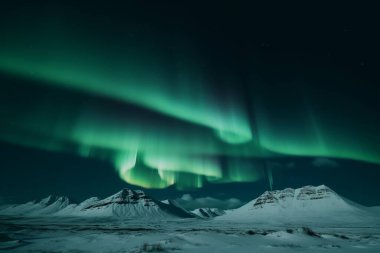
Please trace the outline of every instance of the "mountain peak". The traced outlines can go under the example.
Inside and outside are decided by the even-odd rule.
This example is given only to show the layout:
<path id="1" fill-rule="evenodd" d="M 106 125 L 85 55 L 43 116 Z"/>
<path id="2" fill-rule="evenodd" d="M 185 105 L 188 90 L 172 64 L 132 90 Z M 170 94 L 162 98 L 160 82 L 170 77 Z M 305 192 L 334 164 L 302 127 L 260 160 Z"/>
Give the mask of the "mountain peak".
<path id="1" fill-rule="evenodd" d="M 49 196 L 40 200 L 39 203 L 46 206 L 50 205 L 54 203 L 65 203 L 69 204 L 71 202 L 68 197 L 62 196 L 49 195 Z"/>
<path id="2" fill-rule="evenodd" d="M 279 205 L 280 206 L 285 207 L 295 200 L 297 201 L 316 200 L 334 198 L 341 199 L 337 194 L 328 187 L 324 185 L 315 186 L 309 185 L 297 189 L 287 188 L 283 190 L 267 191 L 263 193 L 263 194 L 253 201 L 253 208 L 263 208 L 267 206 L 275 206 Z"/>
<path id="3" fill-rule="evenodd" d="M 122 217 L 146 217 L 153 218 L 166 216 L 190 217 L 194 217 L 193 215 L 174 202 L 168 200 L 167 204 L 156 200 L 147 195 L 141 190 L 134 190 L 125 188 L 110 197 L 97 201 L 81 210 L 90 216 L 91 214 L 98 215 L 110 215 Z"/>
<path id="4" fill-rule="evenodd" d="M 134 190 L 126 188 L 122 189 L 122 190 L 111 196 L 99 201 L 94 204 L 87 207 L 86 209 L 114 204 L 136 204 L 140 203 L 144 205 L 145 206 L 152 206 L 156 205 L 152 198 L 148 197 L 143 191 L 139 190 Z"/>
<path id="5" fill-rule="evenodd" d="M 223 219 L 244 220 L 254 220 L 258 222 L 266 221 L 267 222 L 283 222 L 284 220 L 288 222 L 295 221 L 304 221 L 308 222 L 313 221 L 320 221 L 320 218 L 336 222 L 340 222 L 346 219 L 354 219 L 367 215 L 366 211 L 347 201 L 325 185 L 316 186 L 308 185 L 297 189 L 287 188 L 282 190 L 268 191 L 265 192 L 257 198 L 249 202 L 245 205 L 237 209 L 232 210 L 222 217 L 219 218 Z"/>
<path id="6" fill-rule="evenodd" d="M 131 198 L 134 199 L 138 199 L 142 197 L 145 197 L 146 195 L 143 191 L 139 190 L 134 190 L 127 188 L 123 188 L 122 190 L 111 196 L 108 198 L 117 198 L 122 200 L 126 200 Z"/>

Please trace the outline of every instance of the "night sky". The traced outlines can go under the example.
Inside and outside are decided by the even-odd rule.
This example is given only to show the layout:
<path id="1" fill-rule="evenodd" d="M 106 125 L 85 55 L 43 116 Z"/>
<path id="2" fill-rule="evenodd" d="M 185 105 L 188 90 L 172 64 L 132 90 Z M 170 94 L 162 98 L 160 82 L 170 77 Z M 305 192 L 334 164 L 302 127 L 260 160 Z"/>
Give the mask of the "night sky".
<path id="1" fill-rule="evenodd" d="M 242 203 L 254 198 L 265 190 L 325 184 L 343 196 L 365 205 L 380 205 L 378 182 L 380 178 L 380 80 L 378 72 L 380 65 L 380 20 L 373 6 L 356 5 L 334 6 L 259 4 L 235 1 L 212 3 L 183 1 L 1 1 L 0 9 L 0 202 L 22 202 L 51 194 L 66 195 L 79 202 L 91 196 L 105 197 L 125 187 L 144 188 L 150 194 L 160 199 L 192 196 L 193 200 L 205 198 L 226 201 L 236 198 Z"/>

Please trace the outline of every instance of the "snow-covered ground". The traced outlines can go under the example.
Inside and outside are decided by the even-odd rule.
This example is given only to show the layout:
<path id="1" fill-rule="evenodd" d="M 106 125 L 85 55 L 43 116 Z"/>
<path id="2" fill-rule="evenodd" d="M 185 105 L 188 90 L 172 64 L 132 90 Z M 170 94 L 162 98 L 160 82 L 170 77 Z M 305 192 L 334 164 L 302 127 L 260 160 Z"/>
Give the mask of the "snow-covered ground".
<path id="1" fill-rule="evenodd" d="M 304 228 L 298 225 L 290 226 L 259 226 L 252 223 L 237 223 L 213 220 L 202 220 L 193 218 L 187 219 L 172 219 L 157 221 L 139 220 L 88 218 L 24 218 L 20 219 L 1 216 L 0 221 L 0 251 L 5 252 L 115 252 L 190 252 L 208 252 L 314 252 L 380 252 L 380 227 L 375 225 L 371 227 L 352 227 L 348 226 L 334 227 L 316 227 Z"/>
<path id="2" fill-rule="evenodd" d="M 364 207 L 343 198 L 326 186 L 321 185 L 267 192 L 238 209 L 224 211 L 212 208 L 201 208 L 190 212 L 184 209 L 174 201 L 158 201 L 148 196 L 142 191 L 125 189 L 105 199 L 91 198 L 79 204 L 72 204 L 68 198 L 50 196 L 40 201 L 34 201 L 24 204 L 7 206 L 0 210 L 0 252 L 99 252 L 116 253 L 129 252 L 133 253 L 146 252 L 208 252 L 329 252 L 380 252 L 380 209 L 376 207 Z"/>

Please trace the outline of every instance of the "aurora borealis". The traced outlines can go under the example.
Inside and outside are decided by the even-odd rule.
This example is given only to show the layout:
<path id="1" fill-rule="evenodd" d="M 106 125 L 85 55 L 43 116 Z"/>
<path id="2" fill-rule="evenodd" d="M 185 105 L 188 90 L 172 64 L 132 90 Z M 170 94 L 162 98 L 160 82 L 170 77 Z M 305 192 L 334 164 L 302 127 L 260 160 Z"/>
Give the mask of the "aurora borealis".
<path id="1" fill-rule="evenodd" d="M 272 170 L 268 164 L 277 159 L 317 158 L 322 157 L 368 163 L 376 166 L 380 165 L 380 117 L 376 92 L 377 79 L 368 74 L 363 74 L 355 55 L 350 62 L 339 58 L 357 43 L 355 39 L 336 37 L 334 43 L 328 44 L 323 38 L 331 33 L 341 33 L 344 28 L 332 26 L 326 33 L 320 32 L 310 38 L 298 35 L 294 41 L 285 39 L 277 21 L 263 26 L 259 17 L 251 17 L 249 10 L 241 6 L 231 9 L 225 5 L 210 17 L 208 11 L 195 9 L 187 12 L 187 6 L 179 4 L 166 8 L 157 3 L 147 8 L 143 3 L 126 3 L 119 6 L 108 6 L 105 2 L 95 1 L 91 4 L 57 1 L 46 2 L 42 5 L 24 3 L 4 6 L 0 20 L 0 74 L 2 91 L 0 95 L 0 141 L 13 145 L 98 160 L 112 165 L 120 179 L 130 184 L 147 188 L 161 189 L 172 186 L 179 190 L 201 188 L 206 184 L 222 184 L 266 181 L 273 187 Z M 306 45 L 301 49 L 294 46 L 295 40 Z M 293 28 L 289 33 L 296 34 L 302 29 Z M 196 13 L 200 19 L 194 20 L 191 13 Z M 370 55 L 363 51 L 357 55 Z M 321 57 L 321 51 L 329 53 Z M 331 59 L 329 51 L 335 54 Z M 352 67 L 351 62 L 359 65 Z"/>

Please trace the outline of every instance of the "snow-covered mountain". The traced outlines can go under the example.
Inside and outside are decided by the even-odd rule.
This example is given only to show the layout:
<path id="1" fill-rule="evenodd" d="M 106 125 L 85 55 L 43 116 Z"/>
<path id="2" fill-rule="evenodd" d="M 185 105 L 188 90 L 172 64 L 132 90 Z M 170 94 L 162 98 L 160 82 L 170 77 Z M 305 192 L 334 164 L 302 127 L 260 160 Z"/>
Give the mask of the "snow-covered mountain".
<path id="1" fill-rule="evenodd" d="M 39 201 L 34 201 L 19 205 L 12 205 L 0 210 L 0 215 L 27 216 L 54 216 L 67 217 L 71 216 L 90 217 L 146 218 L 150 219 L 171 218 L 175 217 L 186 218 L 200 217 L 205 218 L 215 218 L 216 220 L 247 221 L 261 223 L 300 223 L 311 222 L 341 223 L 374 222 L 379 223 L 379 208 L 365 207 L 345 199 L 326 186 L 307 186 L 296 189 L 289 188 L 276 191 L 267 191 L 257 198 L 239 208 L 225 211 L 214 208 L 200 208 L 191 212 L 186 210 L 173 200 L 159 201 L 150 197 L 140 190 L 124 189 L 109 197 L 100 200 L 96 197 L 90 198 L 78 204 L 74 204 L 66 197 L 50 196 Z"/>
<path id="2" fill-rule="evenodd" d="M 39 201 L 33 201 L 18 205 L 12 205 L 0 211 L 0 214 L 4 215 L 27 216 L 39 216 L 50 215 L 55 213 L 69 206 L 71 202 L 68 197 L 56 196 L 51 195 Z"/>
<path id="3" fill-rule="evenodd" d="M 0 211 L 0 214 L 5 215 L 38 216 L 52 215 L 53 216 L 67 216 L 112 217 L 123 217 L 128 218 L 132 217 L 149 218 L 174 217 L 189 218 L 196 216 L 182 208 L 172 201 L 168 201 L 167 203 L 163 203 L 148 196 L 141 190 L 136 190 L 124 189 L 111 196 L 101 200 L 95 197 L 86 200 L 79 204 L 71 204 L 67 197 L 54 197 L 50 196 L 40 201 L 30 202 L 24 204 L 11 206 Z"/>
<path id="4" fill-rule="evenodd" d="M 129 217 L 145 217 L 149 218 L 168 217 L 179 217 L 186 218 L 195 217 L 194 215 L 170 201 L 166 204 L 156 200 L 148 196 L 141 190 L 136 190 L 124 189 L 119 192 L 107 198 L 95 202 L 82 209 L 80 214 L 88 216 L 106 216 Z"/>
<path id="5" fill-rule="evenodd" d="M 190 211 L 200 217 L 205 218 L 211 218 L 223 215 L 225 214 L 225 211 L 217 208 L 199 208 L 192 211 Z"/>
<path id="6" fill-rule="evenodd" d="M 227 212 L 226 214 L 216 219 L 233 220 L 245 220 L 261 222 L 275 223 L 282 222 L 280 223 L 309 222 L 334 222 L 338 223 L 345 222 L 356 222 L 367 221 L 374 217 L 368 208 L 363 207 L 350 201 L 344 199 L 328 187 L 324 185 L 318 186 L 307 186 L 296 189 L 288 188 L 283 190 L 267 191 L 260 196 L 241 207 Z"/>

